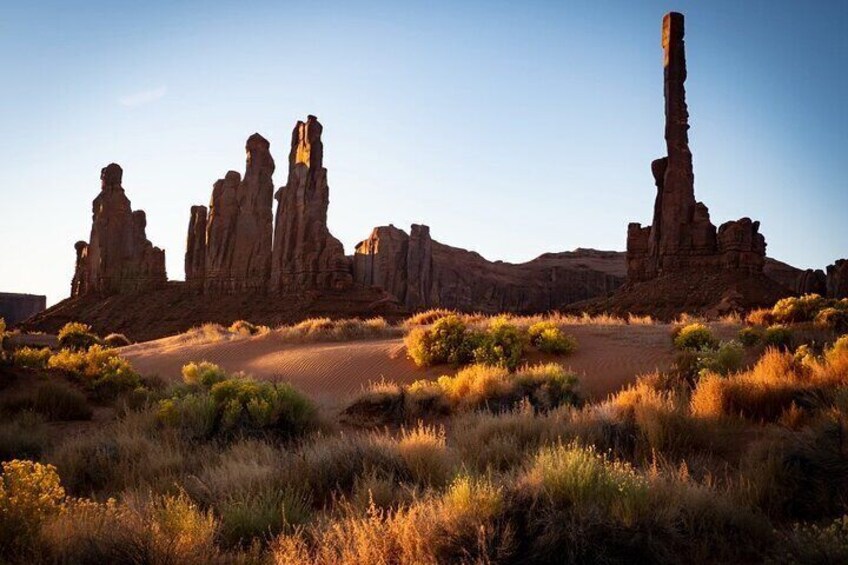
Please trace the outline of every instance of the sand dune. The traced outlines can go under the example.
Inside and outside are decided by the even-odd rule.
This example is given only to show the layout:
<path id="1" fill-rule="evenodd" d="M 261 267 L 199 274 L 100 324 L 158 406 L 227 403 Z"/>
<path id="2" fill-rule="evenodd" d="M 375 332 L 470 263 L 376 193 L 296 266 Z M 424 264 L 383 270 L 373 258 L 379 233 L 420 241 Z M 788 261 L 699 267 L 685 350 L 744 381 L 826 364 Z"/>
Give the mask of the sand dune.
<path id="1" fill-rule="evenodd" d="M 284 343 L 276 336 L 270 334 L 256 337 L 238 337 L 210 343 L 197 343 L 180 336 L 138 344 L 123 349 L 122 353 L 143 374 L 159 376 L 167 380 L 179 379 L 181 366 L 191 361 L 211 361 L 231 371 L 243 371 L 257 378 L 287 381 L 328 407 L 339 407 L 371 381 L 386 380 L 403 383 L 453 372 L 449 366 L 421 370 L 407 359 L 402 339 L 393 339 L 324 343 Z M 563 358 L 534 355 L 530 361 L 554 360 L 575 371 L 580 377 L 584 392 L 593 398 L 602 398 L 634 380 L 637 375 L 669 368 L 674 356 L 669 337 L 670 328 L 666 325 L 626 326 L 570 326 L 567 331 L 578 338 L 579 350 L 571 356 Z"/>

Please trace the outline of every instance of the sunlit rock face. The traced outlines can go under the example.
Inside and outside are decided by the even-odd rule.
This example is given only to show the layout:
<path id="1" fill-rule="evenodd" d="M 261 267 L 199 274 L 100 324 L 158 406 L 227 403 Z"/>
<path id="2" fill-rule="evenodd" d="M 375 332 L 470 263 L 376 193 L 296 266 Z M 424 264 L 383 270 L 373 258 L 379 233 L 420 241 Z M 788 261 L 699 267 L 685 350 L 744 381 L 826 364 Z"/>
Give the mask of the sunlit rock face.
<path id="1" fill-rule="evenodd" d="M 92 212 L 92 227 L 89 242 L 80 241 L 75 244 L 76 255 L 75 270 L 71 288 L 72 297 L 92 293 L 111 294 L 160 288 L 166 284 L 165 258 L 164 251 L 154 246 L 146 237 L 146 216 L 142 210 L 133 211 L 122 185 L 122 168 L 113 162 L 101 170 L 101 191 L 93 201 Z"/>
<path id="2" fill-rule="evenodd" d="M 707 206 L 695 200 L 692 158 L 688 140 L 689 116 L 684 87 L 687 76 L 684 37 L 684 19 L 682 14 L 672 12 L 663 17 L 662 36 L 664 75 L 665 122 L 666 156 L 654 161 L 651 167 L 657 191 L 652 225 L 644 227 L 637 223 L 628 225 L 627 252 L 628 280 L 636 282 L 654 279 L 663 274 L 701 268 L 723 268 L 758 273 L 763 271 L 766 243 L 759 231 L 759 223 L 748 218 L 727 222 L 717 229 L 711 221 Z"/>
<path id="3" fill-rule="evenodd" d="M 272 269 L 270 289 L 275 292 L 286 292 L 307 289 L 345 289 L 352 285 L 351 268 L 340 241 L 333 237 L 327 226 L 327 213 L 329 202 L 329 188 L 327 182 L 327 171 L 323 164 L 322 127 L 315 116 L 309 115 L 306 122 L 298 121 L 292 133 L 287 183 L 277 191 L 276 197 L 278 204 L 275 221 Z"/>
<path id="4" fill-rule="evenodd" d="M 275 168 L 268 141 L 257 133 L 249 137 L 246 143 L 246 166 L 244 178 L 233 170 L 214 183 L 207 217 L 198 207 L 193 207 L 189 228 L 186 262 L 186 279 L 197 286 L 199 280 L 205 291 L 215 293 L 231 293 L 247 291 L 265 291 L 270 280 L 272 249 L 272 237 L 273 175 Z M 205 241 L 203 241 L 201 225 L 205 225 Z"/>
<path id="5" fill-rule="evenodd" d="M 433 240 L 428 226 L 413 224 L 409 234 L 393 225 L 374 228 L 369 237 L 356 246 L 353 262 L 354 281 L 358 284 L 379 287 L 395 297 L 409 310 L 442 307 L 491 313 L 502 312 L 542 312 L 581 300 L 609 294 L 624 282 L 624 261 L 621 253 L 590 250 L 545 254 L 529 262 L 516 264 L 488 260 L 474 252 L 446 245 Z"/>

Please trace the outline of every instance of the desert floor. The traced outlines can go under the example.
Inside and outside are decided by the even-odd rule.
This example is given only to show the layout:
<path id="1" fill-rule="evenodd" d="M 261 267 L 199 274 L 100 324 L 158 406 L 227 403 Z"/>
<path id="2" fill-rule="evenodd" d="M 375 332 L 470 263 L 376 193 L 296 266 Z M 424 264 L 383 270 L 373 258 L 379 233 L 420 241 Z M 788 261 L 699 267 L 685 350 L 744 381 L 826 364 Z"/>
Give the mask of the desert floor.
<path id="1" fill-rule="evenodd" d="M 453 367 L 445 366 L 424 369 L 418 368 L 408 358 L 401 338 L 339 342 L 307 343 L 285 343 L 272 332 L 261 336 L 227 338 L 207 343 L 181 335 L 133 345 L 122 349 L 122 353 L 143 375 L 156 375 L 168 381 L 179 379 L 181 367 L 190 361 L 207 361 L 215 363 L 230 371 L 242 371 L 260 379 L 287 381 L 329 409 L 341 407 L 370 382 L 384 380 L 405 384 L 424 378 L 433 378 L 454 372 Z M 579 325 L 568 327 L 566 331 L 576 337 L 579 343 L 577 352 L 567 357 L 532 356 L 530 361 L 556 361 L 578 374 L 584 394 L 591 398 L 601 399 L 634 381 L 637 376 L 657 370 L 668 370 L 673 362 L 674 354 L 670 337 L 671 325 L 657 324 L 653 325 Z M 713 329 L 722 337 L 735 335 L 736 328 L 724 324 Z"/>

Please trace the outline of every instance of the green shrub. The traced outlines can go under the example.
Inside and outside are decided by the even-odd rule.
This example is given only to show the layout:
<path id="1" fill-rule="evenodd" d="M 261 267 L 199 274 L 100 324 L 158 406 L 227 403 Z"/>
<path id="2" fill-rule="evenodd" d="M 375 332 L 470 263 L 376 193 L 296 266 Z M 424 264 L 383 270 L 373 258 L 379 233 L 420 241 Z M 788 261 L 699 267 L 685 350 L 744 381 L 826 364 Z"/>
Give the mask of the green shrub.
<path id="1" fill-rule="evenodd" d="M 125 335 L 118 333 L 112 333 L 103 338 L 104 345 L 114 348 L 127 346 L 132 345 L 130 341 Z"/>
<path id="2" fill-rule="evenodd" d="M 758 345 L 764 337 L 764 331 L 759 327 L 753 326 L 755 327 L 745 327 L 739 330 L 738 338 L 742 345 L 746 347 L 752 347 Z"/>
<path id="3" fill-rule="evenodd" d="M 217 365 L 209 362 L 204 361 L 199 363 L 191 362 L 183 366 L 181 373 L 184 383 L 191 385 L 199 385 L 206 388 L 210 388 L 215 384 L 228 378 L 228 374 Z"/>
<path id="4" fill-rule="evenodd" d="M 248 546 L 256 539 L 269 541 L 281 533 L 287 527 L 294 527 L 306 522 L 311 514 L 308 499 L 301 494 L 291 489 L 270 486 L 264 488 L 235 492 L 216 505 L 221 519 L 221 535 L 223 543 L 228 546 Z"/>
<path id="5" fill-rule="evenodd" d="M 58 335 L 58 342 L 61 347 L 76 350 L 84 350 L 94 345 L 99 344 L 100 340 L 92 331 L 91 326 L 78 322 L 69 322 L 60 329 Z"/>
<path id="6" fill-rule="evenodd" d="M 180 429 L 191 437 L 208 438 L 215 436 L 232 437 L 239 434 L 255 434 L 263 432 L 271 432 L 286 436 L 298 436 L 310 430 L 316 425 L 316 410 L 311 402 L 287 383 L 273 383 L 255 380 L 242 376 L 219 378 L 223 372 L 217 366 L 207 363 L 202 369 L 198 366 L 189 370 L 191 380 L 201 385 L 200 390 L 177 395 L 159 403 L 158 418 L 162 423 Z"/>
<path id="7" fill-rule="evenodd" d="M 35 370 L 41 370 L 46 368 L 51 354 L 50 349 L 45 347 L 40 349 L 28 347 L 16 349 L 12 355 L 13 364 L 17 367 Z"/>
<path id="8" fill-rule="evenodd" d="M 21 556 L 35 549 L 42 524 L 52 516 L 57 514 L 63 509 L 65 494 L 55 467 L 26 460 L 13 460 L 2 463 L 3 472 L 0 476 L 0 558 L 18 561 Z"/>
<path id="9" fill-rule="evenodd" d="M 483 335 L 474 351 L 475 362 L 495 366 L 504 367 L 514 372 L 521 362 L 523 358 L 527 338 L 520 328 L 510 323 L 506 317 L 500 317 L 493 320 Z"/>
<path id="10" fill-rule="evenodd" d="M 106 399 L 114 398 L 119 395 L 133 390 L 141 386 L 141 378 L 133 369 L 129 362 L 119 356 L 117 352 L 99 345 L 93 345 L 86 351 L 75 351 L 68 349 L 64 349 L 51 356 L 48 362 L 48 367 L 63 370 L 77 378 L 97 396 Z"/>
<path id="11" fill-rule="evenodd" d="M 787 324 L 813 321 L 818 313 L 827 301 L 817 294 L 809 294 L 799 297 L 787 297 L 776 302 L 772 309 L 773 320 L 779 324 Z"/>
<path id="12" fill-rule="evenodd" d="M 675 347 L 679 349 L 683 349 L 698 350 L 715 348 L 718 344 L 717 340 L 713 335 L 709 328 L 700 323 L 693 323 L 679 329 L 673 339 Z"/>
<path id="13" fill-rule="evenodd" d="M 531 325 L 528 331 L 530 341 L 532 345 L 542 352 L 559 355 L 567 355 L 573 353 L 577 347 L 577 342 L 575 338 L 564 333 L 554 322 L 542 321 Z"/>
<path id="14" fill-rule="evenodd" d="M 838 332 L 844 332 L 848 331 L 848 309 L 832 307 L 827 307 L 818 312 L 815 319 L 815 324 L 820 327 L 826 328 Z"/>
<path id="15" fill-rule="evenodd" d="M 449 315 L 437 320 L 430 329 L 415 328 L 407 335 L 404 341 L 410 358 L 419 366 L 429 366 L 448 363 L 456 366 L 469 363 L 473 358 L 479 339 L 475 332 L 469 331 L 464 322 L 457 315 Z"/>
<path id="16" fill-rule="evenodd" d="M 52 421 L 89 420 L 92 416 L 92 410 L 88 403 L 85 395 L 75 388 L 65 383 L 50 380 L 42 384 L 36 389 L 32 409 Z"/>
<path id="17" fill-rule="evenodd" d="M 738 342 L 734 341 L 723 342 L 714 350 L 703 350 L 698 353 L 698 364 L 699 372 L 704 371 L 709 371 L 723 375 L 727 375 L 741 369 L 744 359 L 744 349 Z"/>
<path id="18" fill-rule="evenodd" d="M 791 329 L 784 325 L 772 325 L 766 329 L 763 337 L 763 341 L 766 346 L 788 349 L 791 345 L 792 341 L 792 333 Z"/>

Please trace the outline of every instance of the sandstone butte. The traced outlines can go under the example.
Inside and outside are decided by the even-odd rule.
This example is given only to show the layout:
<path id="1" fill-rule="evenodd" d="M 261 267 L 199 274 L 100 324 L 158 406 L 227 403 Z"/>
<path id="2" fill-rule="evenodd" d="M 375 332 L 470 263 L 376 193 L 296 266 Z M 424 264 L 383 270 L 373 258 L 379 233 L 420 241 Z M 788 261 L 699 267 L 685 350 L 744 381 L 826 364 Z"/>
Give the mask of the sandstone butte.
<path id="1" fill-rule="evenodd" d="M 695 198 L 685 86 L 687 75 L 683 14 L 671 12 L 662 19 L 662 41 L 666 155 L 650 163 L 656 192 L 652 225 L 629 224 L 625 252 L 586 250 L 545 254 L 522 265 L 488 260 L 476 253 L 432 240 L 429 226 L 413 224 L 408 233 L 392 225 L 377 227 L 346 256 L 341 242 L 330 233 L 327 223 L 329 189 L 320 122 L 314 115 L 296 123 L 291 135 L 286 183 L 274 193 L 275 164 L 268 140 L 257 133 L 247 139 L 245 173 L 229 171 L 213 184 L 209 206 L 191 206 L 185 256 L 185 282 L 166 280 L 164 252 L 147 241 L 145 212 L 132 210 L 123 188 L 121 167 L 112 163 L 101 171 L 101 191 L 94 201 L 90 240 L 77 242 L 71 297 L 24 323 L 25 328 L 54 331 L 68 320 L 86 321 L 102 332 L 121 330 L 137 340 L 158 337 L 209 321 L 227 323 L 240 318 L 268 324 L 291 322 L 313 315 L 399 317 L 416 310 L 442 306 L 466 311 L 531 313 L 560 309 L 645 314 L 666 318 L 685 312 L 715 314 L 769 304 L 786 295 L 813 292 L 836 297 L 848 296 L 848 260 L 839 260 L 823 270 L 801 270 L 766 257 L 766 243 L 758 222 L 746 218 L 713 225 L 707 206 Z"/>

